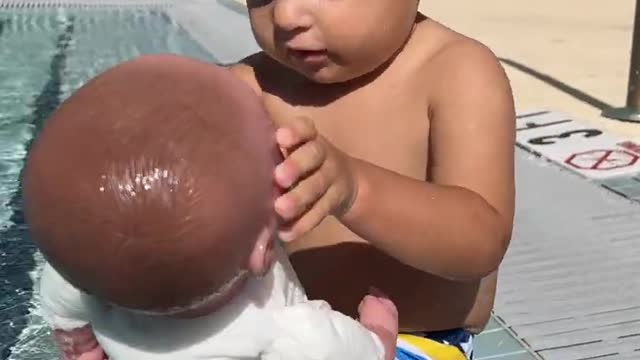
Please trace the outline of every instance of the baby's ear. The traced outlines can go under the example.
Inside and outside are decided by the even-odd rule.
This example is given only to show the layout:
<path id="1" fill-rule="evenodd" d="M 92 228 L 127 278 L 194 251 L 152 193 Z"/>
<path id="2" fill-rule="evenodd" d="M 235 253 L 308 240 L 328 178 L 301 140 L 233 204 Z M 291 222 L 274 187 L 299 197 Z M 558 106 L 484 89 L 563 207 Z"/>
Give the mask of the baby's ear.
<path id="1" fill-rule="evenodd" d="M 274 260 L 274 253 L 273 246 L 275 227 L 270 224 L 263 228 L 256 241 L 249 257 L 248 270 L 255 276 L 263 276 L 270 270 Z"/>

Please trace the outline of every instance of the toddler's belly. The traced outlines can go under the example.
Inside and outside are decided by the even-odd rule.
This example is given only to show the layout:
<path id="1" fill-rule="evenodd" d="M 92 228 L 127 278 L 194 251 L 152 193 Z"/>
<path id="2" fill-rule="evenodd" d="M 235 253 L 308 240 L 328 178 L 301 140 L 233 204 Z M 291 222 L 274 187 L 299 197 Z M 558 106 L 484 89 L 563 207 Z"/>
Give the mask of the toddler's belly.
<path id="1" fill-rule="evenodd" d="M 403 264 L 360 241 L 328 244 L 318 244 L 308 240 L 290 248 L 292 263 L 310 299 L 325 299 L 337 310 L 355 317 L 358 304 L 371 286 L 375 286 L 387 294 L 396 304 L 399 310 L 401 331 L 431 331 L 464 327 L 474 332 L 482 328 L 488 320 L 493 301 L 479 301 L 485 298 L 493 299 L 493 295 L 487 287 L 481 287 L 486 294 L 480 294 L 480 282 L 453 282 L 421 272 Z"/>

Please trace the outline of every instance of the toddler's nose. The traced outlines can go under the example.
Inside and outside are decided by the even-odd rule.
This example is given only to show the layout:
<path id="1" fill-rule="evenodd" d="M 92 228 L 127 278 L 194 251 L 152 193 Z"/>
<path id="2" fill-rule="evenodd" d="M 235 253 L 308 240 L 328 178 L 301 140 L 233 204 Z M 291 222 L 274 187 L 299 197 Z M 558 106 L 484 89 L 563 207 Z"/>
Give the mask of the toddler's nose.
<path id="1" fill-rule="evenodd" d="M 286 32 L 298 32 L 310 28 L 313 24 L 313 15 L 311 9 L 311 5 L 309 0 L 274 0 L 273 16 L 274 20 L 274 25 L 279 29 Z"/>

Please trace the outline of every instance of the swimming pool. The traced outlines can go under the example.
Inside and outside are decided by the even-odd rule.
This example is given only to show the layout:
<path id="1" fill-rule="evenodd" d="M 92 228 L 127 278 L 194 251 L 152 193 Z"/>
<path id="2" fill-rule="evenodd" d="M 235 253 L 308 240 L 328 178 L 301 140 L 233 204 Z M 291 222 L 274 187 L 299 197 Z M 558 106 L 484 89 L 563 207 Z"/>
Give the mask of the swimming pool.
<path id="1" fill-rule="evenodd" d="M 48 331 L 38 313 L 37 295 L 33 287 L 42 260 L 30 240 L 23 222 L 19 189 L 19 173 L 31 140 L 49 114 L 72 92 L 93 76 L 119 62 L 144 54 L 171 52 L 211 62 L 219 62 L 161 7 L 96 7 L 84 9 L 73 7 L 49 7 L 35 8 L 3 7 L 0 0 L 0 360 L 50 360 L 55 358 Z"/>

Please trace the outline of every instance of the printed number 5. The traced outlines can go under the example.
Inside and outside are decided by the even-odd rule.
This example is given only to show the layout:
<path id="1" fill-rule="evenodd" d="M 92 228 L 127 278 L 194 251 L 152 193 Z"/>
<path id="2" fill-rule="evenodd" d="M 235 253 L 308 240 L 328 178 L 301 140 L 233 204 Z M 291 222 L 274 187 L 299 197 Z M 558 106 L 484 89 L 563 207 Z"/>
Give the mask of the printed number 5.
<path id="1" fill-rule="evenodd" d="M 551 135 L 539 137 L 528 140 L 529 143 L 533 145 L 551 145 L 556 143 L 555 139 L 565 139 L 578 134 L 583 134 L 584 138 L 596 137 L 602 134 L 602 131 L 595 129 L 584 129 L 582 130 L 577 130 L 569 131 L 562 133 L 558 135 Z"/>

